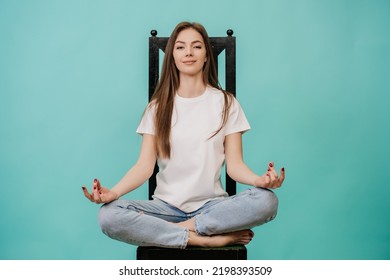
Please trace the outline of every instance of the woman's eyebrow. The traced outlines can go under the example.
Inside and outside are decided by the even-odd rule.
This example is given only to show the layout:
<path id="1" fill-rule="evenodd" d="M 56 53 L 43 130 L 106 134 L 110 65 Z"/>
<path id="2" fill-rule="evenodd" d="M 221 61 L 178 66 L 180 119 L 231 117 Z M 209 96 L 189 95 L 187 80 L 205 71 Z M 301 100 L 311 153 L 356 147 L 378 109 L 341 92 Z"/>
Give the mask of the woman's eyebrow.
<path id="1" fill-rule="evenodd" d="M 196 41 L 192 41 L 191 44 L 200 43 L 204 44 L 203 43 L 203 42 L 199 40 L 194 40 Z M 175 44 L 179 43 L 184 44 L 186 43 L 183 41 L 176 41 Z"/>

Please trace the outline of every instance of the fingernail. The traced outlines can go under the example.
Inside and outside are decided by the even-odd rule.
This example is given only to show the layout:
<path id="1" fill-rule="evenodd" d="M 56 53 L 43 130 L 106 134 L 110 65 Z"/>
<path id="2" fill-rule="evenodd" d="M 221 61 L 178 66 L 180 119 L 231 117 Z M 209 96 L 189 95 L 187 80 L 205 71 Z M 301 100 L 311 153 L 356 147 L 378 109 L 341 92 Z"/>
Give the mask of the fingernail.
<path id="1" fill-rule="evenodd" d="M 95 184 L 97 181 L 96 177 L 94 180 Z"/>
<path id="2" fill-rule="evenodd" d="M 282 169 L 283 173 L 285 170 L 285 168 L 283 166 Z"/>
<path id="3" fill-rule="evenodd" d="M 96 186 L 95 185 L 94 190 L 96 190 Z"/>
<path id="4" fill-rule="evenodd" d="M 83 185 L 82 189 L 85 190 L 85 187 Z"/>
<path id="5" fill-rule="evenodd" d="M 272 167 L 273 165 L 272 161 L 271 163 L 270 161 L 269 166 Z"/>
<path id="6" fill-rule="evenodd" d="M 102 192 L 99 192 L 100 195 L 102 195 Z"/>

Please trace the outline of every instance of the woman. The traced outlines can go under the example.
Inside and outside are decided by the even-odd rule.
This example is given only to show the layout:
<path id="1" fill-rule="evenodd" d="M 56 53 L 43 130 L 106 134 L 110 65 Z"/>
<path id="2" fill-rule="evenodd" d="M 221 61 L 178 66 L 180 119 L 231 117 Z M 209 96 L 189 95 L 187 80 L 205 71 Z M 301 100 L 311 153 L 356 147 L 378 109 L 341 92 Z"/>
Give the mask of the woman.
<path id="1" fill-rule="evenodd" d="M 197 23 L 182 22 L 176 26 L 167 44 L 161 77 L 152 99 L 145 111 L 137 131 L 142 137 L 142 144 L 138 161 L 112 189 L 102 187 L 99 181 L 95 178 L 91 193 L 83 186 L 84 195 L 91 201 L 97 203 L 104 203 L 99 212 L 99 222 L 103 232 L 111 238 L 135 245 L 180 248 L 191 246 L 217 247 L 234 244 L 248 244 L 254 236 L 250 229 L 271 220 L 276 216 L 278 200 L 271 190 L 281 186 L 285 177 L 284 167 L 278 176 L 273 163 L 269 164 L 267 172 L 261 176 L 257 175 L 242 161 L 242 134 L 251 128 L 237 100 L 230 94 L 222 90 L 219 86 L 211 49 L 207 33 L 203 26 Z M 156 159 L 159 166 L 157 177 L 157 188 L 151 201 L 139 201 L 117 200 L 123 195 L 132 191 L 144 183 L 152 175 Z M 222 187 L 220 178 L 222 165 L 225 161 L 228 175 L 236 181 L 253 187 L 230 198 Z"/>

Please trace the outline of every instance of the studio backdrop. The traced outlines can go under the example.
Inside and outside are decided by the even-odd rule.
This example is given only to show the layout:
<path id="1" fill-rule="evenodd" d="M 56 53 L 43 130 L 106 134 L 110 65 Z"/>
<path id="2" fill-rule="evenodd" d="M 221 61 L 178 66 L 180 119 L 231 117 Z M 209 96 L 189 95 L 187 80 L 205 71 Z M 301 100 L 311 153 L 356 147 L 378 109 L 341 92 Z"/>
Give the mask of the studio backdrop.
<path id="1" fill-rule="evenodd" d="M 248 259 L 390 259 L 390 148 L 389 108 L 390 102 L 390 2 L 385 0 L 332 0 L 328 1 L 296 0 L 189 1 L 177 0 L 97 1 L 1 0 L 0 8 L 0 259 L 135 259 L 135 247 L 112 240 L 101 233 L 97 220 L 98 205 L 90 203 L 82 194 L 81 185 L 90 187 L 94 178 L 99 178 L 104 186 L 112 187 L 137 160 L 141 139 L 135 132 L 148 99 L 148 38 L 152 29 L 157 29 L 159 36 L 168 36 L 177 23 L 184 20 L 201 22 L 212 36 L 226 36 L 226 29 L 232 29 L 237 39 L 237 97 L 245 111 L 252 129 L 243 136 L 245 161 L 254 171 L 263 174 L 269 161 L 274 161 L 277 168 L 286 167 L 286 180 L 282 188 L 276 191 L 280 204 L 277 218 L 270 223 L 254 229 L 255 237 L 248 247 Z M 147 199 L 147 184 L 124 197 L 134 199 Z M 238 185 L 238 192 L 249 186 Z"/>

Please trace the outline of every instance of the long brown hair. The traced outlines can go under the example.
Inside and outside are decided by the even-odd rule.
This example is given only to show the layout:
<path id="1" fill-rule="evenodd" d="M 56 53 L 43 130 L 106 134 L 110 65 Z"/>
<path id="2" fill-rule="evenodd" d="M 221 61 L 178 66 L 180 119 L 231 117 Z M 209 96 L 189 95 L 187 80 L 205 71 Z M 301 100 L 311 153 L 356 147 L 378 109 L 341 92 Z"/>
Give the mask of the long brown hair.
<path id="1" fill-rule="evenodd" d="M 161 75 L 150 103 L 156 106 L 155 117 L 154 122 L 155 126 L 156 148 L 159 156 L 163 158 L 170 158 L 170 154 L 171 148 L 170 144 L 171 124 L 174 102 L 174 96 L 180 84 L 179 73 L 174 61 L 173 54 L 174 46 L 179 33 L 186 29 L 191 28 L 201 34 L 206 48 L 206 55 L 207 59 L 203 67 L 203 81 L 205 85 L 209 85 L 222 91 L 224 95 L 224 108 L 222 114 L 222 120 L 219 128 L 210 138 L 214 137 L 223 127 L 227 122 L 229 110 L 231 106 L 233 95 L 223 90 L 218 81 L 214 58 L 209 38 L 205 29 L 200 23 L 180 22 L 175 28 L 170 36 L 165 50 L 165 54 L 162 67 Z"/>

